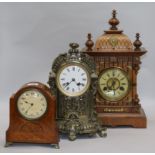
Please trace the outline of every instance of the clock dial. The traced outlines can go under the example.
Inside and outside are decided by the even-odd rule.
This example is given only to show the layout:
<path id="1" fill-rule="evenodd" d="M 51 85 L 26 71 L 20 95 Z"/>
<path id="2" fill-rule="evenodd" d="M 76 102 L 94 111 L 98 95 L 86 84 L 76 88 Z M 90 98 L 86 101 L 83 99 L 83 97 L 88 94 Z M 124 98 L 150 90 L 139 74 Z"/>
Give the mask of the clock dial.
<path id="1" fill-rule="evenodd" d="M 126 96 L 129 90 L 129 82 L 128 77 L 126 72 L 118 68 L 109 68 L 102 72 L 99 78 L 99 91 L 103 98 L 107 99 L 105 100 L 116 101 L 120 100 Z"/>
<path id="2" fill-rule="evenodd" d="M 47 103 L 46 99 L 43 94 L 39 92 L 40 91 L 33 89 L 35 90 L 30 90 L 26 91 L 20 95 L 19 99 L 18 97 L 17 106 L 19 111 L 21 115 L 27 119 L 33 120 L 36 119 L 40 118 L 45 113 L 47 109 Z"/>
<path id="3" fill-rule="evenodd" d="M 78 96 L 83 94 L 88 88 L 90 84 L 90 79 L 87 71 L 82 65 L 74 64 L 70 64 L 72 65 L 67 65 L 63 67 L 62 68 L 58 73 L 57 79 L 57 83 L 58 87 L 62 93 L 68 96 Z"/>

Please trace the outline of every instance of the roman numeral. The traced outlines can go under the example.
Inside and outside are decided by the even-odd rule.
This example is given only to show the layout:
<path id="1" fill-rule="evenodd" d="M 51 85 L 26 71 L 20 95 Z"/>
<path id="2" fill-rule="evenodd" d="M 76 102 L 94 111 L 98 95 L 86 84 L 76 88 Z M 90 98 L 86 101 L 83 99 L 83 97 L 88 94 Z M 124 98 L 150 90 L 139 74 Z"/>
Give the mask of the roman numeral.
<path id="1" fill-rule="evenodd" d="M 82 86 L 84 87 L 85 86 L 82 82 L 81 85 Z"/>
<path id="2" fill-rule="evenodd" d="M 81 79 L 84 81 L 86 81 L 86 78 Z"/>
<path id="3" fill-rule="evenodd" d="M 109 73 L 107 73 L 107 76 L 110 77 Z"/>
<path id="4" fill-rule="evenodd" d="M 117 76 L 118 78 L 120 76 L 120 72 Z"/>
<path id="5" fill-rule="evenodd" d="M 125 77 L 124 77 L 120 79 L 121 81 L 125 79 Z"/>
<path id="6" fill-rule="evenodd" d="M 70 72 L 70 71 L 67 67 L 67 71 Z"/>
<path id="7" fill-rule="evenodd" d="M 75 67 L 72 67 L 72 70 L 75 71 Z"/>
<path id="8" fill-rule="evenodd" d="M 81 76 L 85 75 L 85 73 L 82 73 Z"/>
<path id="9" fill-rule="evenodd" d="M 103 77 L 102 78 L 104 80 L 108 80 Z"/>
<path id="10" fill-rule="evenodd" d="M 126 83 L 121 83 L 121 85 L 126 85 Z"/>
<path id="11" fill-rule="evenodd" d="M 120 87 L 120 90 L 123 91 L 124 91 L 124 87 Z"/>
<path id="12" fill-rule="evenodd" d="M 31 95 L 34 95 L 34 92 L 31 92 Z"/>
<path id="13" fill-rule="evenodd" d="M 102 85 L 107 85 L 105 83 L 101 83 L 103 84 L 99 84 Z"/>
<path id="14" fill-rule="evenodd" d="M 115 71 L 113 71 L 113 76 L 115 76 Z"/>

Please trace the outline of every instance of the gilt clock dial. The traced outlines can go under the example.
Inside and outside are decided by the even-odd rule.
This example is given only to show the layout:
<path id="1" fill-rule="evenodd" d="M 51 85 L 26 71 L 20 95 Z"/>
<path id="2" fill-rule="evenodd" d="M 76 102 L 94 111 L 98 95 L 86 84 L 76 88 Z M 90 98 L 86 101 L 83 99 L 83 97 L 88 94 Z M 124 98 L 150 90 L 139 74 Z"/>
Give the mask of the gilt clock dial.
<path id="1" fill-rule="evenodd" d="M 18 110 L 23 117 L 27 119 L 32 120 L 37 119 L 44 115 L 47 109 L 47 102 L 45 96 L 40 92 L 38 90 L 32 89 L 33 90 L 28 90 L 22 93 L 19 97 L 17 103 Z"/>
<path id="2" fill-rule="evenodd" d="M 68 96 L 79 96 L 86 92 L 88 90 L 90 83 L 90 78 L 88 72 L 83 66 L 79 64 L 73 63 L 74 64 L 65 65 L 58 71 L 57 78 L 57 85 L 60 91 L 64 94 Z"/>
<path id="3" fill-rule="evenodd" d="M 121 69 L 117 68 L 108 68 L 110 69 L 106 69 L 100 74 L 98 84 L 99 92 L 102 97 L 107 100 L 112 101 L 116 101 L 120 100 L 126 96 L 128 94 L 129 90 L 130 83 L 128 77 L 127 73 Z"/>

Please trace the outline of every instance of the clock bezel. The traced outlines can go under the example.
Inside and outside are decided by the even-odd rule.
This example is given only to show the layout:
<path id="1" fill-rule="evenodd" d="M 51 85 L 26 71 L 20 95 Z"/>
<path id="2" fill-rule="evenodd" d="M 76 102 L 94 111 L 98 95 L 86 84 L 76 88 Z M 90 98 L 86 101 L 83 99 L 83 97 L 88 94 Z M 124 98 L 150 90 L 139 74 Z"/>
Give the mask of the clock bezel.
<path id="1" fill-rule="evenodd" d="M 24 88 L 20 90 L 20 93 L 19 91 L 16 99 L 16 108 L 20 116 L 26 120 L 30 121 L 34 121 L 39 120 L 45 116 L 48 110 L 48 100 L 45 93 L 38 88 L 37 88 L 34 86 L 35 87 L 31 86 L 30 87 Z M 35 90 L 39 92 L 44 96 L 46 100 L 46 104 L 47 104 L 45 112 L 40 116 L 36 118 L 29 118 L 23 115 L 18 108 L 18 100 L 21 95 L 27 91 L 31 91 L 29 90 Z"/>
<path id="2" fill-rule="evenodd" d="M 59 90 L 62 94 L 67 96 L 70 97 L 77 97 L 82 95 L 89 90 L 90 85 L 91 83 L 91 79 L 89 71 L 89 69 L 85 66 L 86 65 L 81 62 L 75 61 L 71 61 L 73 62 L 67 62 L 61 65 L 59 70 L 57 71 L 56 76 L 56 84 Z M 74 95 L 72 95 L 68 93 L 67 93 L 64 91 L 63 90 L 60 84 L 59 79 L 61 73 L 66 67 L 70 66 L 73 65 L 77 66 L 81 68 L 86 72 L 87 76 L 87 81 L 88 79 L 86 87 L 82 90 L 84 91 L 80 91 L 80 93 L 74 93 Z"/>
<path id="3" fill-rule="evenodd" d="M 129 75 L 124 69 L 120 67 L 114 67 L 116 66 L 112 67 L 106 68 L 101 71 L 100 72 L 98 78 L 97 85 L 97 89 L 101 97 L 106 100 L 112 102 L 117 102 L 124 99 L 126 96 L 127 98 L 127 96 L 131 90 L 131 79 Z M 125 95 L 122 96 L 117 99 L 113 99 L 109 97 L 108 97 L 102 93 L 101 88 L 100 90 L 100 85 L 99 81 L 102 76 L 106 71 L 107 73 L 107 70 L 111 70 L 112 69 L 118 69 L 119 70 L 124 74 L 128 81 L 128 89 L 125 94 Z"/>

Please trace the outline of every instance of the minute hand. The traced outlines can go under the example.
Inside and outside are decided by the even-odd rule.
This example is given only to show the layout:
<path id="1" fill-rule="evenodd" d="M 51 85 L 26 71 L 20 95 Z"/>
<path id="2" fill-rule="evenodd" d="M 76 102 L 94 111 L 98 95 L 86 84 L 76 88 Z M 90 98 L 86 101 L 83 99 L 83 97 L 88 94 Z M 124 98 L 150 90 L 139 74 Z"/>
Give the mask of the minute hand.
<path id="1" fill-rule="evenodd" d="M 71 82 L 73 82 L 73 80 L 67 83 L 66 84 L 64 88 L 65 88 L 69 85 L 70 85 Z"/>

